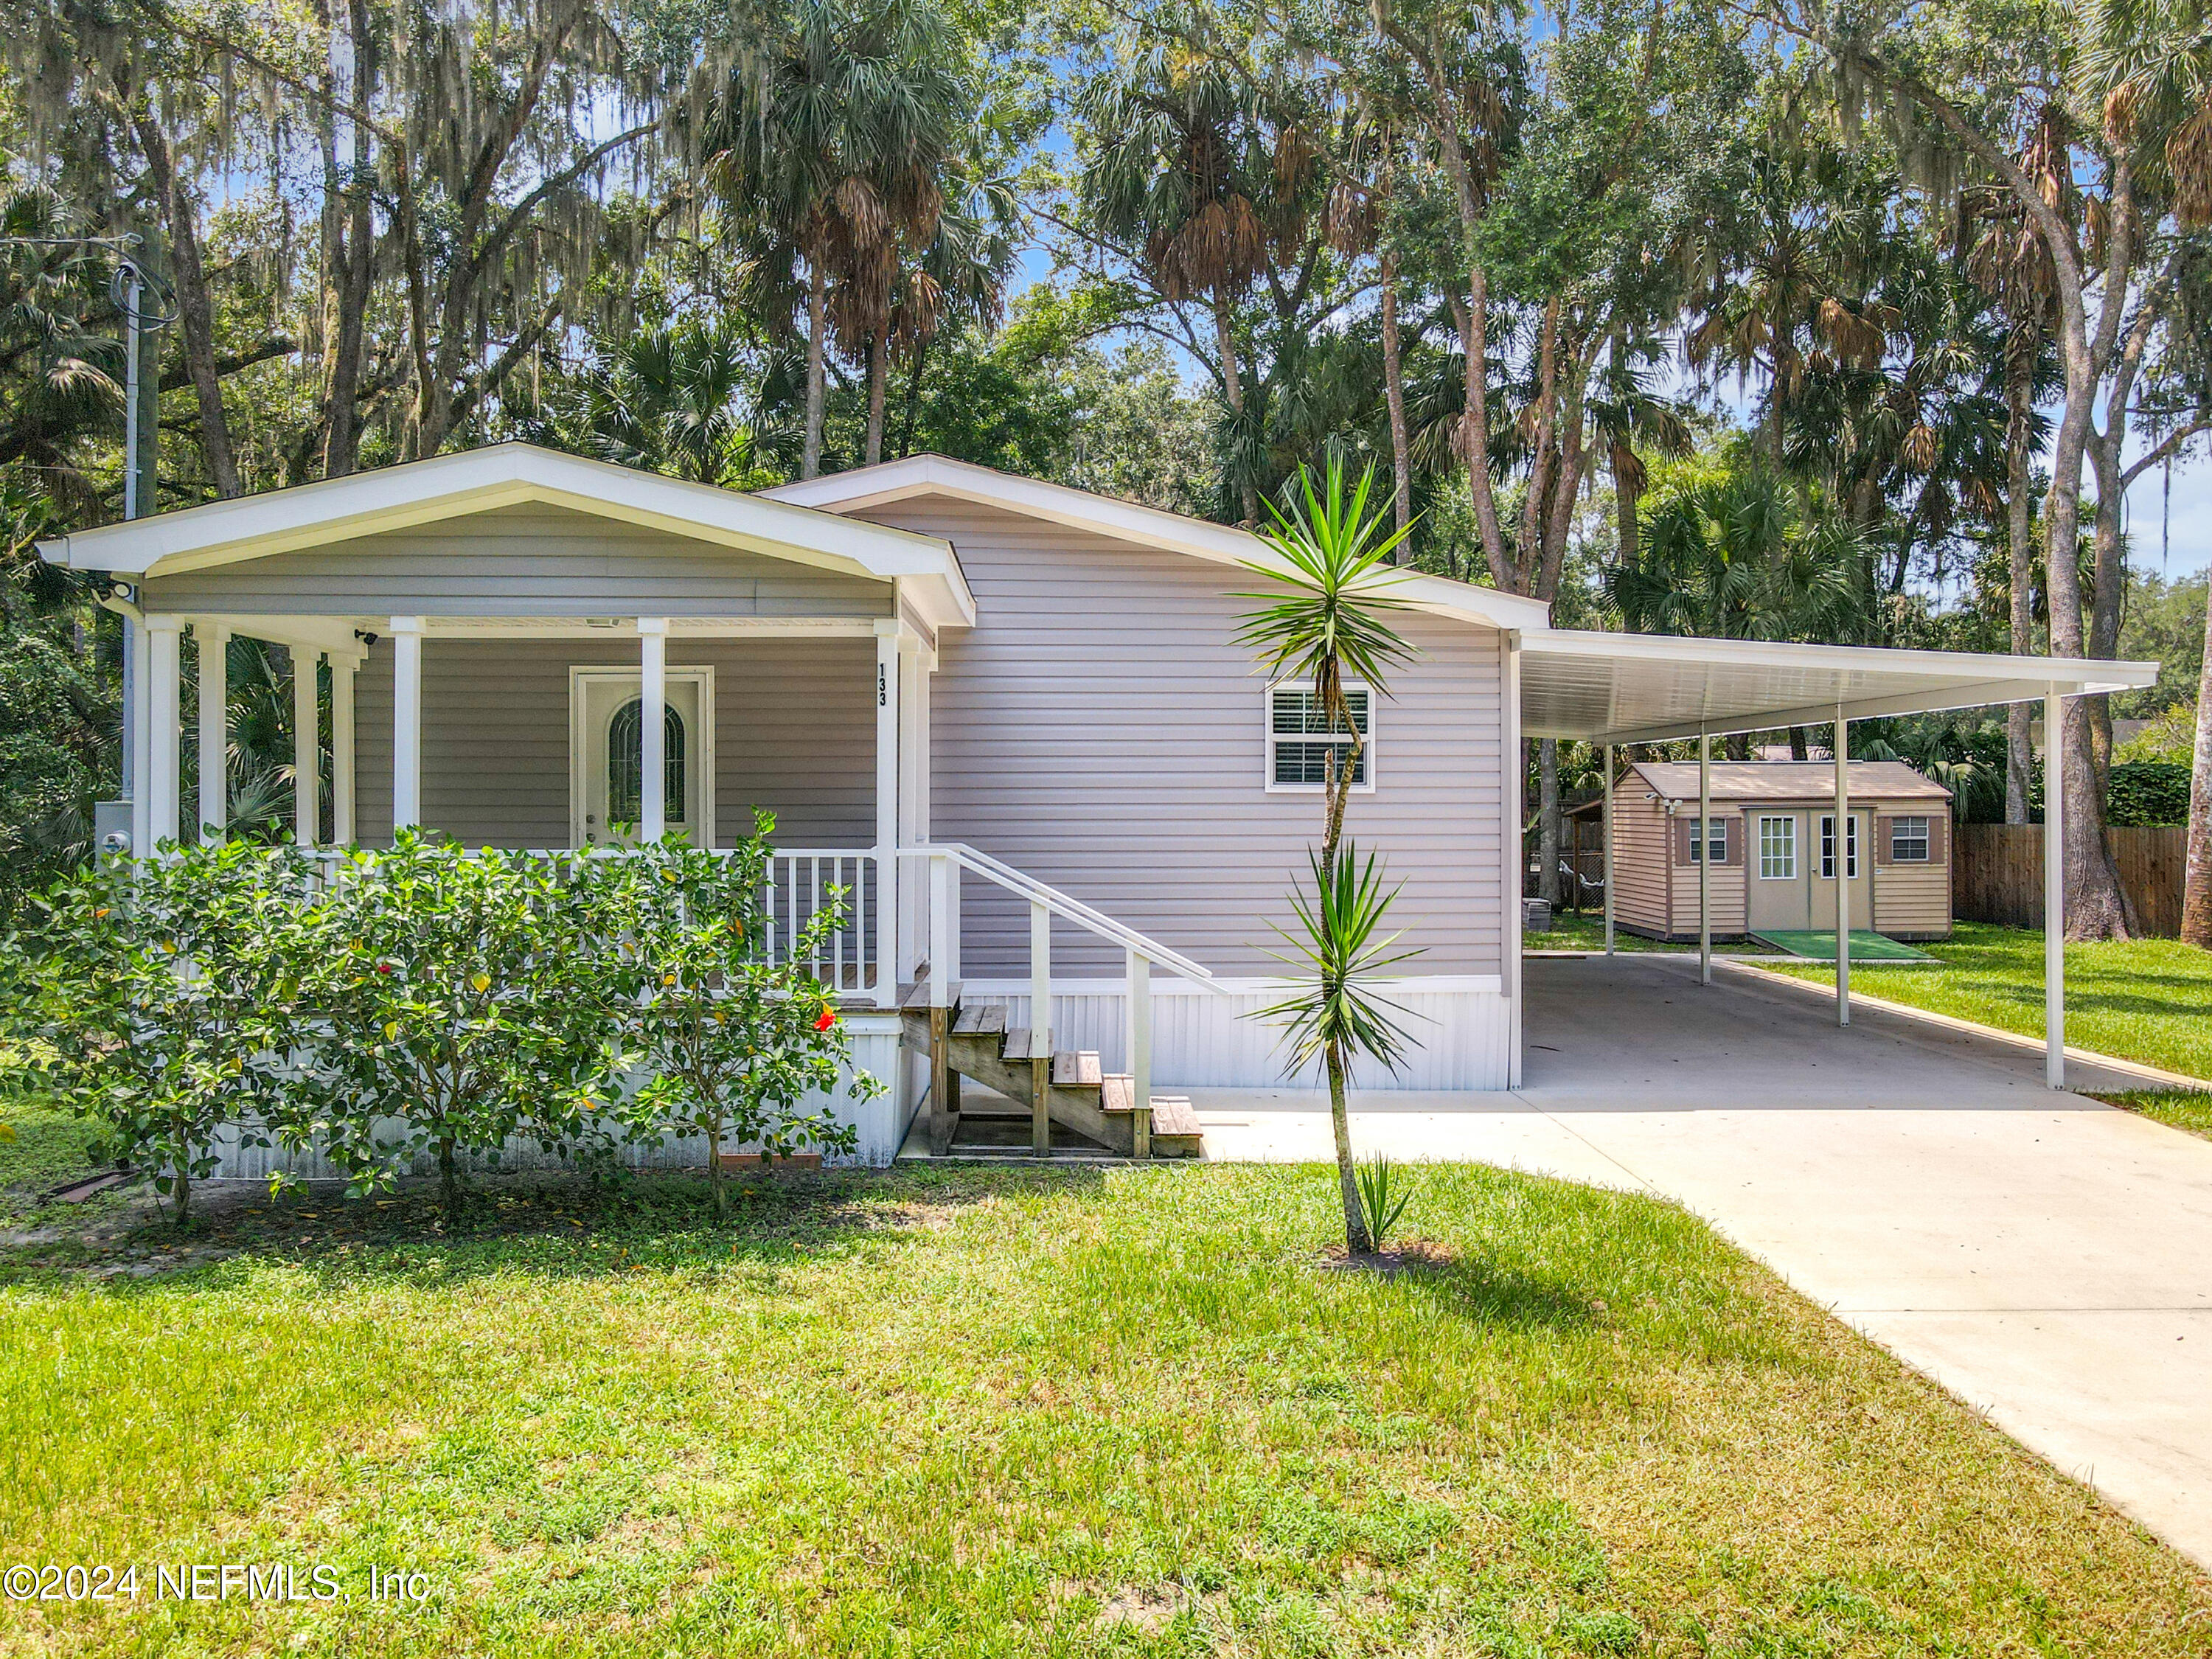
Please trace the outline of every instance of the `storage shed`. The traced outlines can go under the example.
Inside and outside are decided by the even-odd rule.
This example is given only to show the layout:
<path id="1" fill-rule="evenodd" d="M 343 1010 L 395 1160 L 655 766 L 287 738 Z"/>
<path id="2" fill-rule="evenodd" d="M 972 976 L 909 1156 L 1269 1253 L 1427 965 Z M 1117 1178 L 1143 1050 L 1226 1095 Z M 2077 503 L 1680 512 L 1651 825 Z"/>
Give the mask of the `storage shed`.
<path id="1" fill-rule="evenodd" d="M 1716 761 L 1711 767 L 1711 826 L 1699 836 L 1699 767 L 1694 763 L 1634 762 L 1619 776 L 1613 793 L 1613 914 L 1618 927 L 1656 940 L 1693 941 L 1699 937 L 1698 860 L 1711 856 L 1712 934 L 1721 939 L 1779 930 L 1833 930 L 1837 915 L 1835 768 L 1829 761 Z M 1850 927 L 1905 941 L 1942 939 L 1951 933 L 1951 792 L 1899 762 L 1853 761 L 1848 765 L 1850 811 L 1844 849 Z M 1601 799 L 1575 809 L 1585 816 L 1602 813 Z"/>

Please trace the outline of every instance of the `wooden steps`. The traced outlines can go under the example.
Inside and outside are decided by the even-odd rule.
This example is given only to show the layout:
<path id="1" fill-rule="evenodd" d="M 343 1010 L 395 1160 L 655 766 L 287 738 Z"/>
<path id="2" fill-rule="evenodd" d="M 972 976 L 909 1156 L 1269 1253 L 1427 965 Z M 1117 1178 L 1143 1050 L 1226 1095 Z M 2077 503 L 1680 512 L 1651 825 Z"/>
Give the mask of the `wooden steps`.
<path id="1" fill-rule="evenodd" d="M 929 1141 L 933 1156 L 956 1150 L 963 1112 L 959 1084 L 965 1078 L 1029 1109 L 1031 1152 L 1048 1157 L 1054 1150 L 1053 1126 L 1073 1131 L 1106 1152 L 1139 1158 L 1200 1156 L 1203 1147 L 1197 1119 L 1187 1097 L 1153 1095 L 1149 1113 L 1136 1109 L 1133 1079 L 1126 1074 L 1105 1074 L 1097 1052 L 1054 1049 L 1051 1032 L 1007 1027 L 1005 1004 L 981 1000 L 943 1010 L 918 1006 L 920 987 L 902 1011 L 904 1046 L 932 1056 L 933 1073 Z M 1000 1108 L 978 1110 L 975 1115 L 1003 1127 L 1013 1114 Z"/>

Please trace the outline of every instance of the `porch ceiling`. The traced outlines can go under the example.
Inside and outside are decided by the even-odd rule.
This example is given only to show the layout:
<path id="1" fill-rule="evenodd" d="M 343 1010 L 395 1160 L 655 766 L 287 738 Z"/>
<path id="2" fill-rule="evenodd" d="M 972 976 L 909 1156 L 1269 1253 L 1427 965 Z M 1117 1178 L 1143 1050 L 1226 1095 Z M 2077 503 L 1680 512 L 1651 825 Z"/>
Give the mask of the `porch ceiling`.
<path id="1" fill-rule="evenodd" d="M 2053 690 L 2063 695 L 2129 690 L 2154 683 L 2156 664 L 1696 639 L 1564 630 L 1533 630 L 1522 635 L 1521 704 L 1523 735 L 1619 743 L 1652 742 L 1820 723 L 1833 719 L 1839 702 L 1847 719 L 2039 700 Z"/>

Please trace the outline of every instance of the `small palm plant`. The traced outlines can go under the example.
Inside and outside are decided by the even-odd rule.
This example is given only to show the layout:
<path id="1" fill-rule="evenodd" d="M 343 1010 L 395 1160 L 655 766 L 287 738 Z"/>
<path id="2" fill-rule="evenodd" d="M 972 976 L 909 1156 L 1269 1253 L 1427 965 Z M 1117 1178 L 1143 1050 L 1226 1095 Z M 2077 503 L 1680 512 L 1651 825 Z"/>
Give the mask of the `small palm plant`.
<path id="1" fill-rule="evenodd" d="M 1371 511 L 1372 465 L 1348 491 L 1341 459 L 1333 459 L 1322 482 L 1302 468 L 1287 511 L 1268 503 L 1273 525 L 1262 535 L 1281 563 L 1247 566 L 1271 582 L 1271 590 L 1235 595 L 1263 602 L 1243 617 L 1237 642 L 1254 651 L 1271 678 L 1307 680 L 1328 735 L 1346 739 L 1331 744 L 1324 762 L 1324 823 L 1322 846 L 1310 858 L 1315 894 L 1292 896 L 1299 931 L 1281 930 L 1294 950 L 1282 957 L 1298 970 L 1296 994 L 1258 1015 L 1283 1023 L 1294 1068 L 1321 1060 L 1329 1080 L 1334 1133 L 1349 1250 L 1357 1255 L 1371 1250 L 1373 1234 L 1362 1205 L 1349 1134 L 1346 1091 L 1352 1063 L 1361 1055 L 1395 1066 L 1406 1039 L 1369 987 L 1379 971 L 1413 952 L 1392 953 L 1381 929 L 1395 890 L 1386 890 L 1376 859 L 1370 854 L 1364 865 L 1342 839 L 1345 814 L 1366 737 L 1345 692 L 1347 679 L 1365 682 L 1370 699 L 1386 696 L 1388 672 L 1412 659 L 1415 650 L 1391 625 L 1390 614 L 1408 605 L 1387 590 L 1399 577 L 1389 562 L 1411 526 L 1391 530 L 1380 507 Z"/>
<path id="2" fill-rule="evenodd" d="M 1316 893 L 1293 895 L 1297 931 L 1280 930 L 1292 949 L 1276 955 L 1292 968 L 1292 994 L 1260 1011 L 1256 1017 L 1282 1023 L 1293 1070 L 1320 1060 L 1328 1079 L 1348 1252 L 1355 1256 L 1370 1254 L 1388 1224 L 1398 1218 L 1371 1215 L 1364 1204 L 1349 1135 L 1346 1095 L 1352 1063 L 1363 1054 L 1394 1069 L 1408 1039 L 1391 1016 L 1401 1011 L 1374 993 L 1373 985 L 1388 969 L 1417 952 L 1391 950 L 1398 935 L 1380 933 L 1396 888 L 1386 890 L 1377 859 L 1370 853 L 1363 863 L 1355 848 L 1346 845 L 1328 865 L 1316 854 L 1310 855 Z"/>

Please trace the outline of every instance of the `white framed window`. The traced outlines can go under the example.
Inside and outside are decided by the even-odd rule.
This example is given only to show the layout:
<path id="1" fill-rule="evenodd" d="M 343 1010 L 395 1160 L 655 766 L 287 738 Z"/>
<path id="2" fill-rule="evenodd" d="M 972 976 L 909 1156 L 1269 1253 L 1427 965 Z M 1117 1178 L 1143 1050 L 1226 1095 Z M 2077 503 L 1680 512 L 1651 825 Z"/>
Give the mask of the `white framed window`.
<path id="1" fill-rule="evenodd" d="M 1329 719 L 1309 682 L 1283 682 L 1268 688 L 1266 704 L 1267 765 L 1266 787 L 1270 791 L 1320 790 L 1326 785 L 1330 753 L 1337 754 L 1340 766 L 1352 744 L 1352 733 L 1331 730 Z M 1366 685 L 1346 683 L 1344 696 L 1354 726 L 1365 740 L 1351 774 L 1355 791 L 1367 792 L 1374 789 L 1376 742 L 1371 719 L 1371 696 Z"/>
<path id="2" fill-rule="evenodd" d="M 1931 839 L 1929 820 L 1925 815 L 1899 816 L 1892 819 L 1890 859 L 1893 863 L 1926 863 L 1931 856 Z"/>
<path id="3" fill-rule="evenodd" d="M 1795 880 L 1798 872 L 1796 834 L 1797 821 L 1794 815 L 1765 815 L 1759 819 L 1759 874 L 1762 879 Z"/>
<path id="4" fill-rule="evenodd" d="M 1693 866 L 1708 855 L 1716 866 L 1727 863 L 1727 819 L 1716 817 L 1703 825 L 1704 834 L 1700 834 L 1700 820 L 1694 816 L 1687 819 L 1690 861 Z"/>
<path id="5" fill-rule="evenodd" d="M 1834 879 L 1836 875 L 1835 816 L 1826 813 L 1820 817 L 1820 878 L 1825 880 Z M 1853 813 L 1847 820 L 1845 833 L 1847 878 L 1855 880 L 1859 877 L 1858 816 Z"/>

